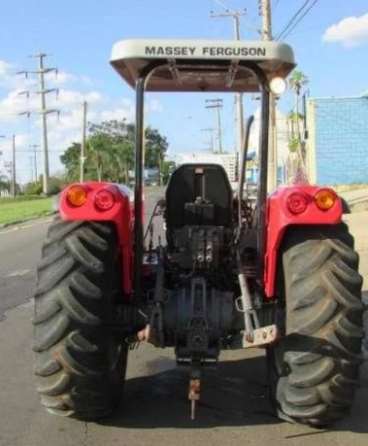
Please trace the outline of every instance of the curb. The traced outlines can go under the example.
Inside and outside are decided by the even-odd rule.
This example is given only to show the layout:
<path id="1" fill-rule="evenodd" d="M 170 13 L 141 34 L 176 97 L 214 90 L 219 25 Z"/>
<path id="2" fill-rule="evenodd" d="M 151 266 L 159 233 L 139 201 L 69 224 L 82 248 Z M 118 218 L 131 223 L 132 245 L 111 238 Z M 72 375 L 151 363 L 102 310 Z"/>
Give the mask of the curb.
<path id="1" fill-rule="evenodd" d="M 24 223 L 41 219 L 55 214 L 57 212 L 55 211 L 52 211 L 48 212 L 39 216 L 32 217 L 21 220 L 18 220 L 7 223 L 0 224 L 0 229 L 6 228 L 12 226 Z"/>

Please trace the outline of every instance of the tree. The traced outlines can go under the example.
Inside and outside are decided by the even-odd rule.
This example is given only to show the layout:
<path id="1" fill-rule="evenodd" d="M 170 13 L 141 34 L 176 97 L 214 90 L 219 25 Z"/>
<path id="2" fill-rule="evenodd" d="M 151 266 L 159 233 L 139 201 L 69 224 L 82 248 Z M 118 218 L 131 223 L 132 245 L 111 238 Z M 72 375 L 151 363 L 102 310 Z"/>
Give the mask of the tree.
<path id="1" fill-rule="evenodd" d="M 81 148 L 81 144 L 73 142 L 71 146 L 67 148 L 63 155 L 60 156 L 60 160 L 65 167 L 66 173 L 66 179 L 70 182 L 78 180 L 79 176 L 79 168 Z"/>
<path id="2" fill-rule="evenodd" d="M 8 178 L 4 175 L 0 174 L 0 192 L 5 191 L 5 192 L 9 192 L 10 190 L 10 184 Z"/>
<path id="3" fill-rule="evenodd" d="M 158 130 L 148 127 L 145 132 L 145 166 L 148 168 L 158 168 L 159 176 L 159 185 L 161 185 L 162 175 L 162 166 L 168 147 L 168 143 L 166 137 L 162 137 L 159 133 Z"/>
<path id="4" fill-rule="evenodd" d="M 40 195 L 42 192 L 42 183 L 39 181 L 33 181 L 35 182 L 30 182 L 25 185 L 24 190 L 24 194 L 27 195 Z"/>
<path id="5" fill-rule="evenodd" d="M 162 164 L 162 183 L 166 185 L 170 177 L 176 166 L 175 162 L 173 161 L 168 161 L 164 160 Z"/>
<path id="6" fill-rule="evenodd" d="M 309 83 L 308 79 L 304 73 L 298 70 L 294 70 L 291 76 L 289 83 L 291 88 L 294 92 L 295 96 L 294 109 L 295 116 L 298 117 L 300 116 L 299 109 L 299 100 L 302 88 Z M 301 134 L 300 130 L 299 119 L 296 119 L 297 128 L 297 136 L 301 141 Z"/>
<path id="7" fill-rule="evenodd" d="M 294 110 L 289 113 L 289 120 L 291 128 L 291 133 L 289 141 L 289 149 L 291 153 L 297 153 L 298 157 L 296 164 L 292 170 L 295 177 L 296 172 L 302 171 L 304 175 L 300 174 L 298 176 L 306 178 L 305 155 L 305 148 L 303 147 L 303 143 L 301 133 L 300 123 L 303 118 L 299 111 L 299 107 L 300 95 L 303 87 L 309 83 L 307 76 L 302 72 L 294 69 L 289 82 L 291 88 L 294 92 Z"/>
<path id="8" fill-rule="evenodd" d="M 134 166 L 135 126 L 124 121 L 111 120 L 103 122 L 100 124 L 90 124 L 89 129 L 90 135 L 86 143 L 85 179 L 90 180 L 107 181 L 129 183 L 129 172 Z M 161 171 L 168 145 L 166 138 L 161 135 L 158 130 L 148 127 L 145 132 L 145 166 L 151 168 L 156 167 Z M 68 181 L 78 181 L 79 177 L 80 149 L 80 143 L 73 143 L 61 157 L 62 162 L 66 168 Z"/>
<path id="9" fill-rule="evenodd" d="M 297 70 L 294 70 L 290 78 L 289 82 L 290 86 L 294 91 L 299 98 L 301 91 L 302 87 L 303 87 L 309 83 L 308 77 L 301 71 Z"/>

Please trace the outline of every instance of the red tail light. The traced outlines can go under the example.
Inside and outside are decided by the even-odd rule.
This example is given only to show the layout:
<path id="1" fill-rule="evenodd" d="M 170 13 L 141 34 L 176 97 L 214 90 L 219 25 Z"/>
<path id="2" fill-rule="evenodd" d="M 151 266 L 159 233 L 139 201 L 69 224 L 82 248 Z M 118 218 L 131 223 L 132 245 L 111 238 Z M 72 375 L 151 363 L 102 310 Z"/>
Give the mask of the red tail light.
<path id="1" fill-rule="evenodd" d="M 96 193 L 95 198 L 95 205 L 98 210 L 105 211 L 110 210 L 114 205 L 116 201 L 115 196 L 111 191 L 103 189 Z"/>
<path id="2" fill-rule="evenodd" d="M 287 201 L 287 206 L 290 212 L 294 214 L 300 214 L 304 212 L 307 208 L 308 204 L 308 200 L 307 196 L 302 193 L 296 192 L 293 193 L 288 196 Z"/>

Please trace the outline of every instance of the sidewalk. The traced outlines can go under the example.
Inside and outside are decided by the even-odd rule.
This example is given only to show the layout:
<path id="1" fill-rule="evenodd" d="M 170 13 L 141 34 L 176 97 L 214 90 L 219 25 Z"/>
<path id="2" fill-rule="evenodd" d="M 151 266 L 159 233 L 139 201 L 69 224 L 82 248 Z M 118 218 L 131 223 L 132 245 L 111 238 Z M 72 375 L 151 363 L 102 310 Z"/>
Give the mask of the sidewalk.
<path id="1" fill-rule="evenodd" d="M 351 208 L 355 211 L 359 211 L 368 210 L 368 186 L 367 188 L 357 189 L 348 191 L 340 192 L 339 191 L 339 195 L 343 197 L 348 203 Z"/>

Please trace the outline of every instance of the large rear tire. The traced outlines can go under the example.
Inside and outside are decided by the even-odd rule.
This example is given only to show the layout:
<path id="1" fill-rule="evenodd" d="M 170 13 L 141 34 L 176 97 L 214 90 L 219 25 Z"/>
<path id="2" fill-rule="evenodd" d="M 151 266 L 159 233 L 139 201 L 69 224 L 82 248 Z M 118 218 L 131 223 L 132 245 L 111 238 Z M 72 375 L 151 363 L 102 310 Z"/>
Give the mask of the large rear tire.
<path id="1" fill-rule="evenodd" d="M 97 419 L 109 415 L 120 400 L 125 374 L 127 359 L 127 348 L 115 338 L 111 328 L 111 324 L 115 310 L 115 304 L 120 292 L 119 254 L 115 231 L 113 224 L 90 222 L 66 222 L 57 217 L 50 227 L 42 252 L 42 259 L 38 267 L 38 278 L 35 296 L 34 335 L 35 367 L 37 389 L 41 397 L 41 401 L 48 411 L 58 415 L 71 416 L 85 420 Z"/>
<path id="2" fill-rule="evenodd" d="M 351 407 L 358 382 L 361 347 L 363 332 L 361 291 L 362 279 L 358 272 L 358 256 L 354 249 L 354 243 L 345 223 L 334 226 L 324 226 L 291 228 L 286 238 L 282 252 L 283 285 L 280 293 L 284 299 L 281 317 L 285 324 L 284 335 L 279 343 L 268 350 L 272 395 L 280 417 L 289 420 L 319 426 L 327 425 L 345 416 Z"/>

